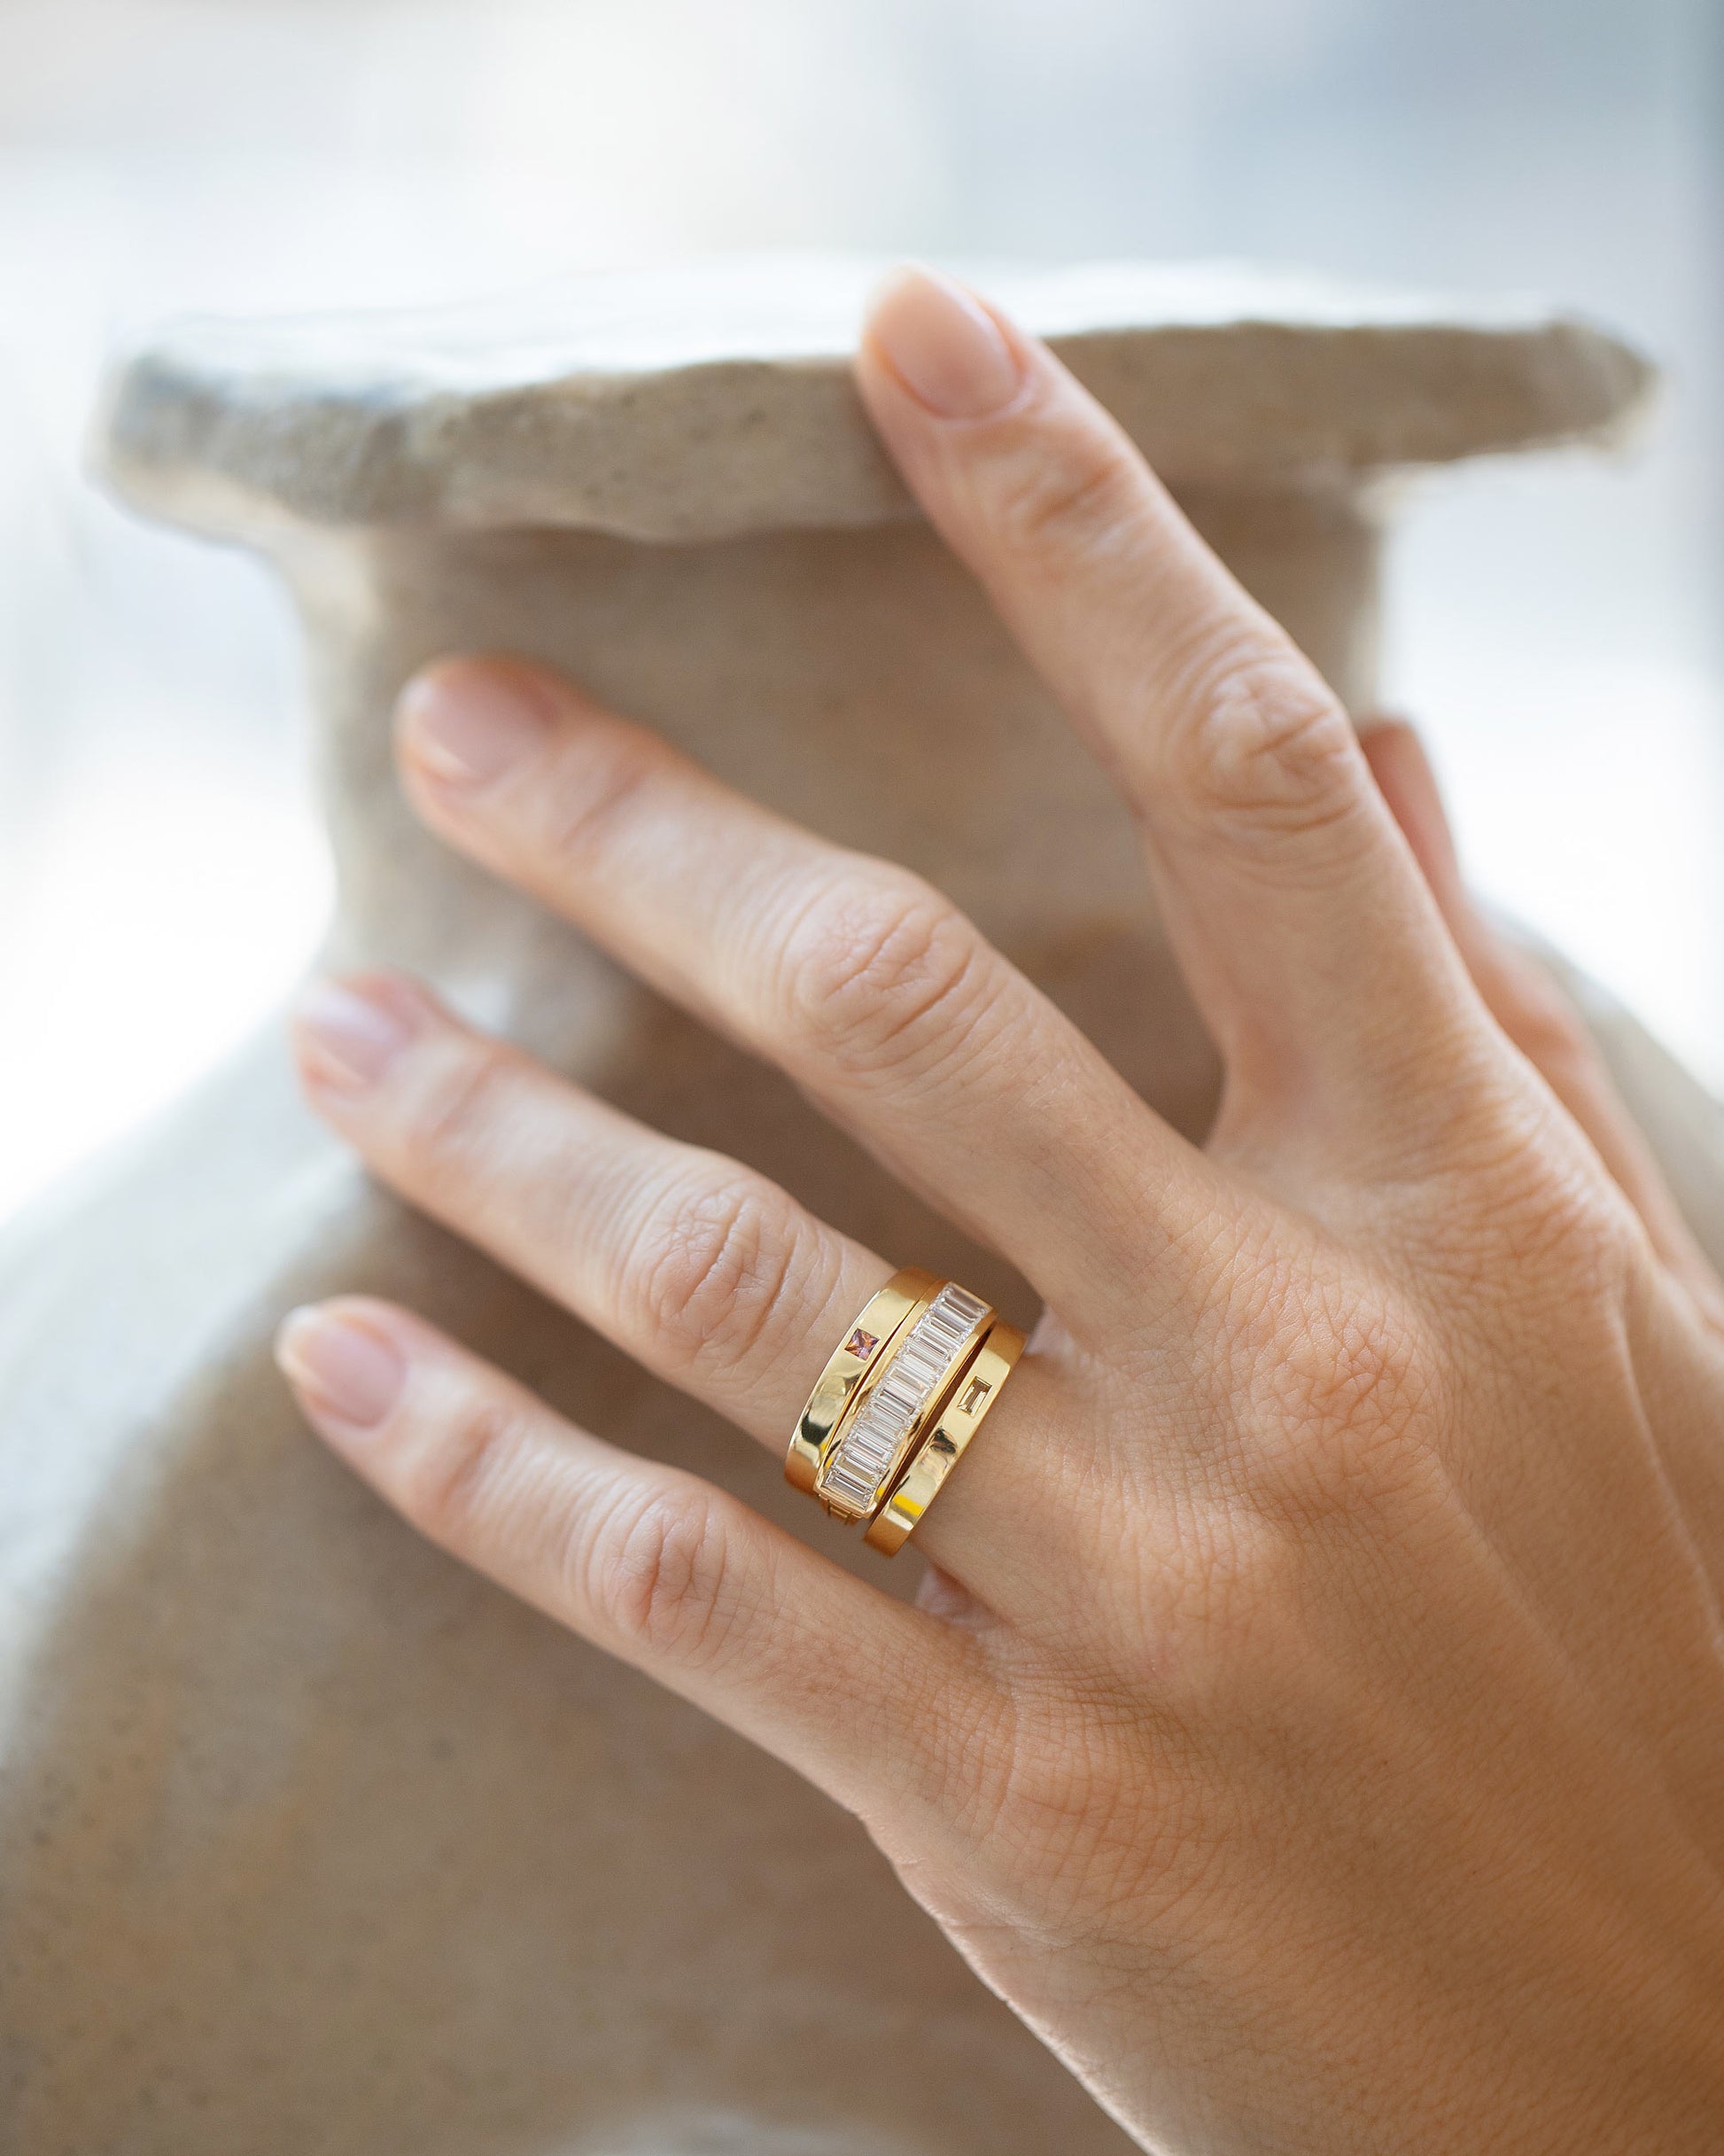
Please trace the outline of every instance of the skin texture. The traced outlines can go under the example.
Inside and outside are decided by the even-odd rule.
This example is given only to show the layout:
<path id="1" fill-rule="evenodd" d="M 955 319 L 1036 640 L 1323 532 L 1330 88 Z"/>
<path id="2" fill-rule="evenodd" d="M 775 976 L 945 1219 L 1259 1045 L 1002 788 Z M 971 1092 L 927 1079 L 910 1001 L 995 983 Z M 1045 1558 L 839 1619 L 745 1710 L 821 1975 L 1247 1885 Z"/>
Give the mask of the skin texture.
<path id="1" fill-rule="evenodd" d="M 281 1360 L 321 1434 L 428 1536 L 767 1747 L 855 1811 L 970 1962 L 1147 2149 L 1214 2152 L 1712 2151 L 1724 2136 L 1724 1303 L 1567 1009 L 1467 900 L 1423 753 L 1402 726 L 1355 732 L 1314 671 L 1204 549 L 1117 429 L 1042 348 L 957 287 L 906 271 L 876 301 L 857 377 L 873 421 L 933 522 L 979 579 L 1135 812 L 1168 927 L 1228 1072 L 1217 1126 L 1201 1151 L 1178 1139 L 936 891 L 784 824 L 564 683 L 505 659 L 450 659 L 408 689 L 400 720 L 404 783 L 434 831 L 574 921 L 648 981 L 784 1069 L 897 1171 L 1017 1265 L 1047 1304 L 1029 1354 L 916 1539 L 931 1566 L 914 1608 L 837 1569 L 718 1491 L 580 1432 L 404 1310 L 352 1299 L 292 1316 Z M 299 1052 L 309 1097 L 382 1178 L 775 1450 L 829 1350 L 898 1260 L 851 1243 L 742 1165 L 662 1138 L 462 1024 L 399 976 L 321 984 L 302 1007 Z"/>

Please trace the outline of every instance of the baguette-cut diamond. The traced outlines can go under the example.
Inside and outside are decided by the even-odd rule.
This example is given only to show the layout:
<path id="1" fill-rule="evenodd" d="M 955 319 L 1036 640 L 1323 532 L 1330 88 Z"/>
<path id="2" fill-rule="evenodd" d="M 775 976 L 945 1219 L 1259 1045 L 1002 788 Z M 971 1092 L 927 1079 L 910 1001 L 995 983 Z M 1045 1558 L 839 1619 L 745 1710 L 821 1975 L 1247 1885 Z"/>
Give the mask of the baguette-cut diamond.
<path id="1" fill-rule="evenodd" d="M 905 1444 L 937 1392 L 962 1347 L 989 1312 L 990 1305 L 964 1289 L 950 1282 L 942 1288 L 911 1330 L 825 1466 L 820 1479 L 824 1491 L 858 1513 L 872 1511 L 897 1464 Z"/>

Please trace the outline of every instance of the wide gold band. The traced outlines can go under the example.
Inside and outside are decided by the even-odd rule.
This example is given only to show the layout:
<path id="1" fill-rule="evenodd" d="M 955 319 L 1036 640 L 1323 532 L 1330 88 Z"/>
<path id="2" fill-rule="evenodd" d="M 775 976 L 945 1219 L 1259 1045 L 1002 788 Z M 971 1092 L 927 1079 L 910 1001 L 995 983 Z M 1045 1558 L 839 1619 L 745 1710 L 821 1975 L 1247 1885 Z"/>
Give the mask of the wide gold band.
<path id="1" fill-rule="evenodd" d="M 868 1526 L 864 1538 L 873 1548 L 889 1556 L 896 1554 L 920 1522 L 981 1426 L 1025 1347 L 1025 1335 L 1006 1322 L 996 1321 L 967 1367 L 936 1420 Z"/>
<path id="2" fill-rule="evenodd" d="M 924 1308 L 905 1322 L 874 1359 L 873 1366 L 823 1451 L 813 1494 L 830 1514 L 850 1522 L 871 1521 L 973 1358 L 995 1318 L 990 1305 L 955 1282 L 946 1280 Z"/>
<path id="3" fill-rule="evenodd" d="M 839 1430 L 858 1402 L 865 1379 L 888 1358 L 892 1342 L 927 1309 L 942 1285 L 937 1276 L 914 1267 L 899 1270 L 868 1302 L 820 1374 L 791 1438 L 785 1463 L 786 1479 L 806 1494 L 815 1496 L 822 1463 Z"/>

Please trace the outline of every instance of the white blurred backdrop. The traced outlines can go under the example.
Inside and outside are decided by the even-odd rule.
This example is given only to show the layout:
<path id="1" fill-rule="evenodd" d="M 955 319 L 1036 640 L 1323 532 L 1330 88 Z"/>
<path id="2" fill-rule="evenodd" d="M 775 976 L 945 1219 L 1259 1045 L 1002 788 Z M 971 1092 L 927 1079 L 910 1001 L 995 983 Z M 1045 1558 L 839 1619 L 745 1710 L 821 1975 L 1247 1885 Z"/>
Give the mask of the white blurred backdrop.
<path id="1" fill-rule="evenodd" d="M 1415 495 L 1394 560 L 1386 651 L 1390 698 L 1429 729 L 1478 882 L 1601 975 L 1714 1083 L 1724 1079 L 1724 729 L 1717 589 L 1724 556 L 1724 343 L 1719 308 L 1717 26 L 1713 0 L 0 0 L 0 1211 L 155 1107 L 256 1024 L 306 961 L 328 904 L 328 873 L 305 786 L 294 634 L 277 589 L 247 562 L 127 520 L 81 476 L 82 442 L 105 350 L 165 312 L 276 310 L 462 298 L 584 267 L 780 244 L 932 254 L 1247 256 L 1443 289 L 1536 291 L 1597 311 L 1644 343 L 1669 370 L 1657 431 L 1625 461 L 1559 459 L 1470 469 Z"/>

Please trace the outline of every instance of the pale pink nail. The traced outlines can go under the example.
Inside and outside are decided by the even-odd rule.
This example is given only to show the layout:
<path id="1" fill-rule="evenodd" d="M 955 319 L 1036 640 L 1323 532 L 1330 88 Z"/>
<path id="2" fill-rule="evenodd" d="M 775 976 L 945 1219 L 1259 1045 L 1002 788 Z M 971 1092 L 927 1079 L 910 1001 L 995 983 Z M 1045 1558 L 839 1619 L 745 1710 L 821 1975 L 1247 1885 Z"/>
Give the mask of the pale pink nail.
<path id="1" fill-rule="evenodd" d="M 317 1081 L 349 1091 L 362 1091 L 378 1081 L 416 1031 L 404 1000 L 392 996 L 387 1000 L 364 985 L 324 979 L 311 983 L 299 1000 L 292 1016 L 301 1046 Z"/>
<path id="2" fill-rule="evenodd" d="M 480 787 L 501 776 L 506 770 L 537 757 L 547 743 L 549 713 L 543 699 L 532 684 L 504 666 L 446 662 L 415 677 L 403 691 L 400 705 L 400 738 L 412 756 L 435 776 L 454 786 Z"/>
<path id="3" fill-rule="evenodd" d="M 356 1430 L 375 1428 L 385 1419 L 399 1397 L 406 1378 L 406 1362 L 399 1348 L 371 1327 L 354 1317 L 313 1305 L 296 1309 L 284 1319 L 276 1336 L 275 1352 L 278 1366 L 311 1406 L 327 1417 Z"/>
<path id="4" fill-rule="evenodd" d="M 995 412 L 1012 401 L 1023 378 L 1018 359 L 988 311 L 951 278 L 914 264 L 897 272 L 874 300 L 868 322 L 868 335 L 907 389 L 936 417 L 974 419 Z"/>

